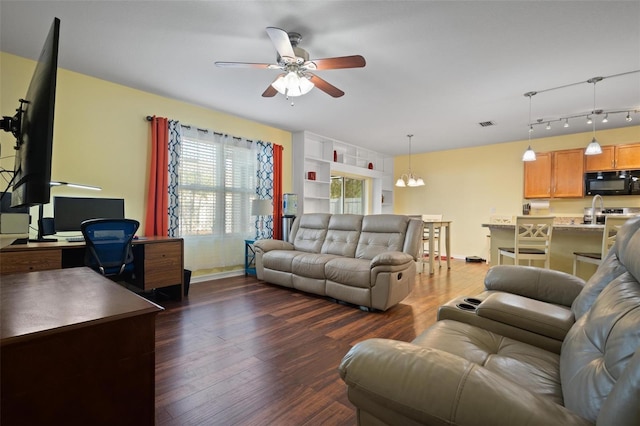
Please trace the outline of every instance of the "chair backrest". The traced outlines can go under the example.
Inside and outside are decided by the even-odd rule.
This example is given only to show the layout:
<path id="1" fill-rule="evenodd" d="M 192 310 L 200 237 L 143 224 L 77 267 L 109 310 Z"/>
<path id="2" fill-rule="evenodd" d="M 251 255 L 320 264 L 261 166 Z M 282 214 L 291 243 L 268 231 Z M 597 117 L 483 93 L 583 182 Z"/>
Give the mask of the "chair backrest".
<path id="1" fill-rule="evenodd" d="M 442 222 L 443 214 L 422 214 L 421 218 L 423 222 Z M 429 227 L 425 226 L 423 228 L 423 240 L 427 240 L 431 237 L 429 234 Z M 434 226 L 434 237 L 438 238 L 439 234 L 439 230 L 440 226 Z"/>
<path id="2" fill-rule="evenodd" d="M 125 270 L 132 267 L 133 256 L 131 248 L 131 244 L 134 236 L 139 226 L 139 222 L 132 219 L 92 219 L 81 222 L 81 230 L 87 245 L 87 252 L 85 256 L 85 264 L 107 276 L 122 274 Z"/>
<path id="3" fill-rule="evenodd" d="M 516 252 L 521 249 L 536 249 L 543 250 L 548 253 L 552 235 L 554 216 L 525 216 L 516 216 L 515 239 L 515 244 Z"/>
<path id="4" fill-rule="evenodd" d="M 514 216 L 502 215 L 491 215 L 490 218 L 490 223 L 493 224 L 513 224 L 515 221 Z"/>
<path id="5" fill-rule="evenodd" d="M 603 259 L 609 251 L 615 242 L 617 234 L 621 226 L 629 219 L 635 216 L 605 216 L 605 226 L 603 236 L 601 251 L 601 259 Z"/>

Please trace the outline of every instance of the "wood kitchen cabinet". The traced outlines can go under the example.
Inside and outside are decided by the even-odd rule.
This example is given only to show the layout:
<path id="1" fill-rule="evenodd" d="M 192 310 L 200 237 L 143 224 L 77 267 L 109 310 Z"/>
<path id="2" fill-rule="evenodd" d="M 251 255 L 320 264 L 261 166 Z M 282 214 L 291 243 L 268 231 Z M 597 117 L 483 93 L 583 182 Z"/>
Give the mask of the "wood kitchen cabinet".
<path id="1" fill-rule="evenodd" d="M 584 197 L 584 172 L 583 149 L 572 149 L 543 153 L 536 153 L 536 161 L 524 163 L 524 198 L 528 199 L 543 198 L 567 198 Z"/>
<path id="2" fill-rule="evenodd" d="M 589 156 L 585 156 L 585 172 L 609 171 L 618 170 L 640 169 L 640 143 L 635 144 L 611 145 L 602 147 L 602 154 Z"/>

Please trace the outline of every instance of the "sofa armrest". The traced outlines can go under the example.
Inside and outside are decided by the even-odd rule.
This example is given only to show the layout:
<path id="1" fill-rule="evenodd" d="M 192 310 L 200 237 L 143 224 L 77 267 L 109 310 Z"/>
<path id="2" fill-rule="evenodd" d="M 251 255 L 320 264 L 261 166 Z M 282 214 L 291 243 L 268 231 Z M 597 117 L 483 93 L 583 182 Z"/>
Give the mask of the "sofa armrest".
<path id="1" fill-rule="evenodd" d="M 409 254 L 404 252 L 394 251 L 388 251 L 380 253 L 374 257 L 371 261 L 371 269 L 378 266 L 389 265 L 394 266 L 403 265 L 414 261 L 413 257 Z"/>
<path id="2" fill-rule="evenodd" d="M 273 250 L 293 250 L 294 248 L 293 244 L 282 240 L 268 239 L 263 239 L 259 240 L 256 240 L 254 244 L 255 248 L 263 252 L 267 252 Z"/>
<path id="3" fill-rule="evenodd" d="M 477 306 L 476 311 L 478 316 L 509 325 L 560 341 L 564 340 L 568 331 L 575 322 L 572 310 L 568 307 L 524 297 L 510 293 L 502 292 L 495 292 L 490 294 Z"/>
<path id="4" fill-rule="evenodd" d="M 570 307 L 573 301 L 584 287 L 586 281 L 564 272 L 535 267 L 507 265 L 500 265 L 490 268 L 485 277 L 484 285 L 487 290 L 508 292 L 541 301 Z"/>
<path id="5" fill-rule="evenodd" d="M 369 339 L 355 345 L 344 357 L 339 368 L 340 375 L 349 388 L 349 399 L 359 409 L 381 419 L 388 424 L 403 424 L 405 418 L 420 424 L 493 425 L 591 425 L 587 421 L 548 399 L 534 394 L 514 383 L 476 364 L 449 353 L 408 343 L 383 339 Z"/>

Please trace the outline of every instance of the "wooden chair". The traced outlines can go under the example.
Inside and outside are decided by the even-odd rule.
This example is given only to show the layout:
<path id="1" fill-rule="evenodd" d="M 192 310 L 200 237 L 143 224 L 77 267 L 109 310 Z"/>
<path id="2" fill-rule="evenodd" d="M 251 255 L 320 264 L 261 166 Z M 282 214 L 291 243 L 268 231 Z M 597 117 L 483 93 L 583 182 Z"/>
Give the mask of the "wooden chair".
<path id="1" fill-rule="evenodd" d="M 550 246 L 553 228 L 554 216 L 517 216 L 515 222 L 515 226 L 514 247 L 498 247 L 498 264 L 502 264 L 503 255 L 514 259 L 514 264 L 518 265 L 521 260 L 527 260 L 530 266 L 532 260 L 540 260 L 544 261 L 544 267 L 549 269 L 550 259 Z"/>
<path id="2" fill-rule="evenodd" d="M 430 256 L 438 256 L 433 259 L 437 259 L 439 268 L 441 265 L 441 253 L 440 224 L 433 226 L 433 235 L 430 235 L 430 231 L 429 226 L 423 226 L 422 249 L 422 254 L 421 258 L 423 261 L 426 253 Z M 443 217 L 442 213 L 438 215 L 434 214 L 423 214 L 421 218 L 423 222 L 441 222 Z M 429 240 L 433 237 L 434 245 L 434 253 L 429 253 L 428 250 Z"/>
<path id="3" fill-rule="evenodd" d="M 616 237 L 619 229 L 627 220 L 634 216 L 605 216 L 605 224 L 600 252 L 574 252 L 573 271 L 573 275 L 577 275 L 577 266 L 578 262 L 590 263 L 592 264 L 599 265 L 615 242 Z"/>

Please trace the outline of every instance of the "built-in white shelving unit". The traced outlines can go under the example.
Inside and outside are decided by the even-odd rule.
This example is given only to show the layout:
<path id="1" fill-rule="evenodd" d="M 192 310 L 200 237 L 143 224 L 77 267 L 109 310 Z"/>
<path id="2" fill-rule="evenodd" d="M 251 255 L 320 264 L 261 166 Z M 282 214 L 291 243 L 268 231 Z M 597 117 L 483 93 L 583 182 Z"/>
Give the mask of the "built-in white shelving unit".
<path id="1" fill-rule="evenodd" d="M 293 191 L 298 194 L 298 213 L 330 212 L 330 180 L 332 173 L 337 173 L 368 178 L 372 180 L 372 213 L 393 213 L 393 158 L 360 147 L 305 131 L 293 134 Z"/>

